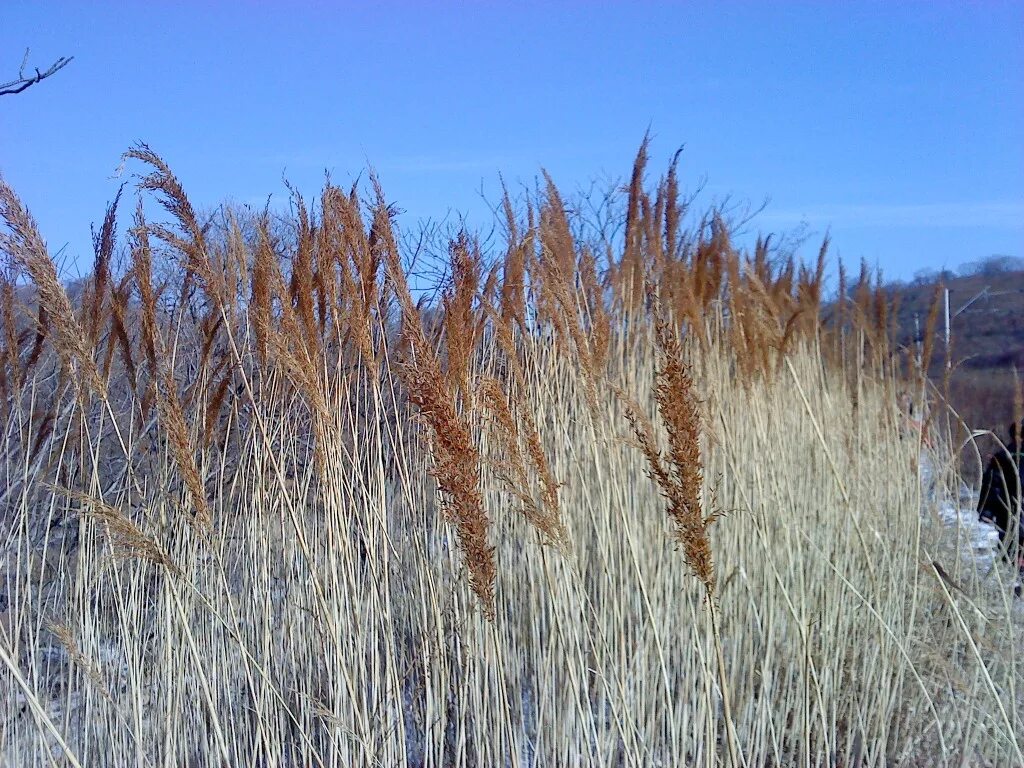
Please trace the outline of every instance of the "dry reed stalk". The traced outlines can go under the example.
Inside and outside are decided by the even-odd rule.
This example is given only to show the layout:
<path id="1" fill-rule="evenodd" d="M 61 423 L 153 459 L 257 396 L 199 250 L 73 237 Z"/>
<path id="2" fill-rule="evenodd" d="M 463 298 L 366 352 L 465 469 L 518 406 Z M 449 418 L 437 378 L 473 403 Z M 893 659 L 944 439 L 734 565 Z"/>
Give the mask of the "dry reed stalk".
<path id="1" fill-rule="evenodd" d="M 377 374 L 379 366 L 378 352 L 374 345 L 374 329 L 378 319 L 374 314 L 383 312 L 385 290 L 380 275 L 382 266 L 390 254 L 398 254 L 398 249 L 392 224 L 395 214 L 395 208 L 386 202 L 379 180 L 375 174 L 370 174 L 376 200 L 368 234 L 362 224 L 357 193 L 354 185 L 349 196 L 348 214 L 351 224 L 346 228 L 352 244 L 349 249 L 352 259 L 351 309 L 348 320 L 356 343 L 357 349 L 373 375 Z"/>
<path id="2" fill-rule="evenodd" d="M 750 342 L 745 331 L 746 321 L 745 316 L 746 310 L 745 306 L 749 301 L 746 297 L 748 290 L 744 279 L 741 275 L 741 264 L 739 258 L 730 258 L 726 266 L 726 278 L 729 288 L 726 305 L 729 321 L 728 330 L 729 342 L 735 355 L 738 367 L 743 373 L 743 379 L 748 379 L 746 362 L 751 358 Z M 757 245 L 760 249 L 760 240 Z"/>
<path id="3" fill-rule="evenodd" d="M 607 423 L 595 420 L 577 433 L 582 398 L 572 354 L 555 362 L 545 342 L 531 338 L 535 285 L 525 275 L 538 275 L 533 221 L 524 229 L 515 222 L 510 240 L 524 246 L 510 256 L 521 260 L 523 277 L 517 280 L 513 263 L 506 278 L 510 294 L 491 304 L 487 285 L 479 292 L 499 350 L 492 353 L 490 335 L 477 348 L 477 360 L 508 361 L 507 371 L 495 375 L 504 391 L 493 385 L 509 418 L 504 431 L 516 437 L 519 468 L 496 466 L 513 477 L 526 475 L 534 504 L 546 516 L 538 484 L 540 474 L 528 453 L 541 445 L 527 402 L 537 404 L 536 418 L 566 428 L 567 440 L 552 444 L 561 467 L 580 478 L 553 497 L 589 549 L 579 565 L 583 591 L 565 590 L 552 577 L 546 557 L 526 548 L 518 569 L 513 601 L 525 596 L 524 610 L 509 610 L 500 632 L 489 634 L 486 645 L 460 625 L 452 626 L 434 596 L 435 563 L 418 539 L 422 531 L 401 531 L 394 543 L 402 557 L 400 589 L 365 590 L 357 581 L 297 581 L 297 568 L 283 575 L 282 586 L 299 601 L 283 600 L 284 621 L 279 621 L 269 579 L 260 576 L 269 553 L 272 568 L 281 563 L 277 552 L 269 552 L 263 515 L 243 515 L 231 550 L 224 552 L 230 579 L 201 578 L 199 583 L 180 585 L 195 593 L 196 602 L 184 607 L 174 582 L 170 594 L 178 614 L 152 618 L 151 606 L 134 591 L 139 576 L 153 569 L 118 570 L 132 580 L 115 589 L 116 617 L 91 608 L 108 604 L 103 593 L 89 590 L 82 597 L 101 597 L 68 613 L 72 640 L 89 638 L 89 648 L 102 648 L 110 631 L 120 631 L 116 642 L 133 668 L 128 688 L 113 691 L 118 706 L 128 706 L 133 724 L 115 723 L 108 709 L 98 705 L 98 693 L 77 674 L 69 696 L 80 696 L 81 709 L 67 709 L 60 730 L 49 720 L 41 689 L 46 677 L 19 678 L 25 659 L 11 658 L 8 644 L 0 643 L 6 675 L 15 677 L 36 717 L 36 727 L 14 723 L 14 735 L 39 747 L 75 727 L 79 711 L 104 715 L 85 719 L 76 736 L 89 743 L 89 754 L 112 764 L 137 763 L 140 752 L 131 744 L 161 743 L 184 760 L 196 740 L 216 729 L 224 764 L 272 760 L 291 751 L 309 764 L 373 761 L 403 764 L 410 761 L 437 764 L 460 754 L 463 762 L 497 763 L 524 743 L 534 743 L 536 762 L 559 762 L 558 754 L 590 755 L 594 762 L 683 764 L 703 747 L 710 763 L 726 762 L 714 734 L 722 712 L 709 684 L 704 695 L 693 695 L 693 686 L 669 684 L 705 675 L 711 663 L 702 642 L 676 644 L 666 659 L 658 635 L 661 627 L 684 628 L 689 605 L 681 606 L 670 597 L 679 592 L 678 574 L 665 571 L 657 548 L 618 537 L 623 487 L 634 481 L 631 462 L 623 461 L 617 451 L 579 451 L 575 438 L 606 431 Z M 887 556 L 877 558 L 880 590 L 865 580 L 871 569 L 861 548 L 848 546 L 849 526 L 820 511 L 844 504 L 862 521 L 884 533 L 917 518 L 917 493 L 912 476 L 888 471 L 894 458 L 906 458 L 907 441 L 886 430 L 889 420 L 880 417 L 891 408 L 869 354 L 860 362 L 857 381 L 831 389 L 833 370 L 814 344 L 799 344 L 815 326 L 812 295 L 816 279 L 812 268 L 799 268 L 792 259 L 773 267 L 766 246 L 755 250 L 752 267 L 715 240 L 713 230 L 701 231 L 704 251 L 694 261 L 697 244 L 680 235 L 673 255 L 668 235 L 658 235 L 659 224 L 670 216 L 667 191 L 656 199 L 637 196 L 637 226 L 643 264 L 656 276 L 659 297 L 673 321 L 688 317 L 682 306 L 702 323 L 688 329 L 709 338 L 710 355 L 701 358 L 701 377 L 716 394 L 724 439 L 699 457 L 707 471 L 722 472 L 719 492 L 728 496 L 729 506 L 749 504 L 751 514 L 737 517 L 727 533 L 731 540 L 714 561 L 715 596 L 735 591 L 744 597 L 709 604 L 719 676 L 726 680 L 717 625 L 756 628 L 729 638 L 734 685 L 723 693 L 753 691 L 739 723 L 749 765 L 782 765 L 827 752 L 833 762 L 847 764 L 909 754 L 938 765 L 953 761 L 969 752 L 994 765 L 1018 763 L 1013 730 L 1019 714 L 1008 708 L 1001 720 L 996 710 L 1014 699 L 1019 669 L 1011 654 L 992 656 L 1009 661 L 989 666 L 973 644 L 982 626 L 986 640 L 1012 647 L 1015 627 L 999 625 L 997 610 L 984 617 L 958 613 L 962 595 L 948 601 L 962 629 L 950 639 L 949 611 L 934 611 L 925 603 L 907 619 L 906 605 L 926 598 L 914 587 L 904 590 L 906 564 L 915 564 L 920 546 L 896 535 L 879 543 Z M 325 222 L 313 242 L 312 303 L 319 334 L 324 334 L 324 305 L 338 330 L 338 346 L 352 352 L 357 343 L 347 325 L 360 321 L 361 306 L 369 306 L 374 324 L 370 342 L 381 340 L 377 355 L 391 354 L 390 340 L 381 331 L 380 319 L 389 317 L 371 279 L 364 294 L 344 271 L 355 258 L 365 262 L 390 250 L 388 213 L 378 206 L 369 239 L 364 227 L 330 233 Z M 248 473 L 254 464 L 272 463 L 284 487 L 284 465 L 295 466 L 297 484 L 312 478 L 304 464 L 310 431 L 317 438 L 317 423 L 293 418 L 294 391 L 273 383 L 252 396 L 254 424 L 238 423 L 250 447 L 243 449 L 237 471 L 209 479 L 211 497 L 230 509 L 237 493 L 259 511 L 276 507 L 283 500 L 279 493 L 270 494 Z M 195 366 L 196 357 L 208 360 L 195 391 L 210 393 L 204 419 L 213 420 L 227 374 L 216 344 L 236 327 L 231 320 L 245 300 L 227 291 L 227 313 L 218 329 L 216 319 L 184 313 L 174 316 L 151 309 L 156 333 L 172 330 L 183 342 L 158 353 L 162 362 L 174 357 L 178 371 Z M 303 335 L 309 326 L 300 316 L 298 294 L 279 273 L 291 255 L 276 245 L 273 255 L 277 276 L 268 277 L 266 324 L 276 340 L 267 350 L 269 366 L 319 366 L 321 378 L 331 349 L 324 341 L 320 360 L 309 360 Z M 572 298 L 582 334 L 600 371 L 595 334 L 602 321 L 590 245 L 585 233 L 575 236 Z M 843 478 L 833 483 L 823 462 L 801 462 L 808 447 L 792 406 L 798 391 L 828 458 L 833 433 L 852 430 L 870 451 L 851 451 Z M 413 681 L 413 719 L 425 713 L 424 721 L 442 721 L 436 731 L 422 731 L 414 724 L 407 734 L 375 718 L 374 712 L 390 719 L 388 698 L 405 679 L 378 672 L 394 659 L 396 667 L 422 668 L 422 676 Z M 200 682 L 208 707 L 206 727 L 196 730 L 196 708 L 168 706 L 159 719 L 150 717 L 143 697 L 133 697 L 132 688 L 144 690 L 154 681 L 165 684 L 172 696 L 190 693 Z M 644 345 L 620 344 L 625 333 L 636 332 L 638 339 L 651 330 L 645 322 L 621 323 L 621 309 L 614 308 L 607 314 L 615 328 L 615 354 L 609 365 L 615 373 L 646 368 L 651 349 Z M 296 534 L 309 563 L 331 569 L 338 565 L 332 548 L 326 545 L 310 558 L 305 535 L 344 536 L 350 532 L 292 505 L 286 494 Z M 55 441 L 35 441 L 58 471 L 85 469 L 85 487 L 110 487 L 103 438 L 96 441 L 98 463 L 76 467 L 62 457 Z M 77 429 L 45 400 L 23 415 L 29 436 Z M 353 717 L 334 706 L 321 707 L 324 673 L 333 682 L 345 681 L 355 702 Z M 974 655 L 961 656 L 967 674 L 943 662 L 937 674 L 926 656 L 949 649 L 948 638 L 963 651 L 963 640 L 973 645 Z M 758 381 L 767 362 L 795 363 L 795 390 Z M 215 246 L 210 267 L 219 274 L 250 278 L 240 259 Z M 15 747 L 2 758 L 20 765 L 49 758 L 44 749 Z M 106 589 L 99 561 L 79 559 L 83 583 Z M 877 310 L 877 291 L 864 311 L 844 326 L 868 334 Z M 181 396 L 183 416 L 193 439 L 204 413 Z M 347 621 L 353 621 L 324 652 L 322 622 Z M 475 656 L 497 652 L 507 673 L 496 687 L 490 663 L 477 663 Z M 389 637 L 421 637 L 421 642 L 366 646 L 361 638 L 381 636 L 381 626 Z M 23 332 L 24 337 L 4 347 L 19 366 L 32 341 L 32 332 Z M 160 494 L 170 477 L 173 488 L 180 472 L 155 471 L 150 489 Z M 394 496 L 398 516 L 422 502 L 414 492 Z M 844 402 L 856 387 L 862 414 L 851 425 Z M 167 439 L 166 419 L 160 419 L 137 439 Z M 355 736 L 348 743 L 365 740 L 366 746 L 345 751 L 332 735 L 344 730 Z M 938 742 L 928 756 L 914 751 L 930 746 L 905 734 L 936 733 Z M 683 720 L 708 722 L 708 742 L 702 743 Z M 651 625 L 637 611 L 636 593 L 621 586 L 634 582 L 641 591 Z M 658 656 L 665 679 L 666 707 L 657 706 Z M 238 718 L 231 703 L 246 697 L 255 703 L 250 713 Z M 958 582 L 971 594 L 983 584 L 971 584 L 969 568 L 957 573 Z M 405 410 L 385 412 L 395 430 L 404 430 Z M 341 479 L 355 489 L 365 477 L 360 466 Z M 518 696 L 544 704 L 531 713 L 517 707 Z M 318 591 L 319 615 L 307 615 L 310 591 Z M 444 354 L 436 352 L 432 335 L 426 345 L 443 374 Z M 334 247 L 321 244 L 336 241 L 345 256 L 328 269 Z M 569 649 L 560 665 L 550 666 L 550 653 L 556 649 Z M 110 363 L 111 346 L 101 368 L 115 378 L 122 372 Z M 812 640 L 805 611 L 821 617 Z M 565 620 L 579 615 L 581 597 L 587 603 L 587 622 Z M 332 281 L 348 287 L 329 299 L 325 289 Z M 644 487 L 626 503 L 644 503 L 651 489 Z M 658 529 L 658 519 L 641 521 L 645 535 Z M 655 455 L 673 478 L 672 456 Z M 135 354 L 141 368 L 145 341 L 141 332 Z M 235 575 L 255 588 L 235 593 Z M 429 737 L 458 732 L 458 754 L 446 737 Z M 128 330 L 138 312 L 125 301 Z M 635 566 L 636 582 L 622 580 L 631 561 Z M 533 599 L 544 586 L 554 587 L 549 599 Z M 109 311 L 114 312 L 116 290 L 108 283 Z M 20 469 L 17 456 L 8 456 L 8 472 Z M 278 686 L 282 679 L 295 687 L 282 696 Z M 593 644 L 594 637 L 602 637 L 601 648 L 573 651 Z M 455 400 L 454 413 L 462 419 L 467 410 Z M 357 517 L 365 514 L 359 496 L 354 496 Z M 152 386 L 139 394 L 144 402 L 154 397 Z M 500 461 L 500 433 L 491 442 Z M 729 313 L 718 314 L 719 301 L 728 301 Z M 345 309 L 352 321 L 332 311 L 331 305 Z M 620 673 L 624 692 L 611 691 Z M 607 296 L 617 290 L 609 282 L 602 287 Z M 31 656 L 43 649 L 29 645 L 24 650 Z M 907 675 L 913 676 L 922 690 L 914 691 Z M 330 415 L 348 420 L 350 410 Z M 23 524 L 32 510 L 25 509 L 18 520 Z M 50 323 L 44 308 L 39 326 Z M 452 396 L 446 381 L 440 396 Z M 809 547 L 792 546 L 801 536 Z M 649 427 L 649 446 L 658 445 Z M 233 616 L 221 616 L 225 602 Z M 293 628 L 283 633 L 274 632 L 279 625 Z M 574 345 L 567 326 L 565 344 Z M 41 362 L 49 361 L 40 342 Z M 394 437 L 396 453 L 404 437 Z M 244 352 L 233 358 L 242 366 Z M 237 650 L 227 636 L 237 636 Z M 253 670 L 261 677 L 254 688 Z M 512 308 L 522 298 L 522 311 Z M 787 515 L 773 514 L 785 506 Z M 37 366 L 42 381 L 45 366 Z M 557 490 L 553 480 L 544 487 Z M 93 425 L 81 419 L 82 429 Z M 985 678 L 988 690 L 977 683 Z"/>
<path id="4" fill-rule="evenodd" d="M 224 213 L 225 241 L 222 246 L 222 257 L 226 284 L 228 288 L 226 298 L 228 302 L 225 313 L 228 318 L 239 318 L 244 289 L 250 282 L 249 268 L 250 264 L 250 252 L 239 218 L 240 212 L 228 207 Z"/>
<path id="5" fill-rule="evenodd" d="M 222 326 L 224 315 L 216 308 L 211 308 L 199 321 L 199 331 L 202 339 L 199 349 L 199 356 L 197 366 L 197 373 L 205 371 L 212 358 L 219 331 Z"/>
<path id="6" fill-rule="evenodd" d="M 1024 446 L 1024 428 L 1024 384 L 1022 384 L 1017 367 L 1012 365 L 1013 393 L 1012 418 L 1020 436 L 1019 441 L 1019 445 Z"/>
<path id="7" fill-rule="evenodd" d="M 521 335 L 527 333 L 527 326 L 525 302 L 526 282 L 525 266 L 527 253 L 530 247 L 526 240 L 509 247 L 503 267 L 500 300 L 500 317 L 503 325 L 508 328 L 510 335 L 514 327 Z"/>
<path id="8" fill-rule="evenodd" d="M 537 239 L 538 254 L 532 254 L 527 269 L 532 279 L 538 324 L 542 327 L 550 324 L 556 344 L 560 351 L 568 351 L 570 347 L 570 333 L 566 307 L 574 289 L 575 271 L 575 257 L 571 234 L 561 198 L 552 180 L 547 178 L 547 196 L 540 209 L 540 220 Z"/>
<path id="9" fill-rule="evenodd" d="M 38 421 L 38 424 L 33 424 L 35 435 L 28 455 L 31 462 L 37 457 L 45 445 L 47 440 L 53 432 L 57 417 L 56 404 L 52 404 Z"/>
<path id="10" fill-rule="evenodd" d="M 580 285 L 587 317 L 587 332 L 586 339 L 592 376 L 595 380 L 601 377 L 607 365 L 611 341 L 611 316 L 606 305 L 603 286 L 598 278 L 596 258 L 588 247 L 584 247 L 579 264 Z"/>
<path id="11" fill-rule="evenodd" d="M 656 374 L 654 396 L 669 442 L 667 462 L 657 446 L 652 426 L 640 409 L 633 405 L 627 408 L 627 416 L 647 462 L 651 479 L 657 483 L 668 505 L 667 512 L 675 527 L 674 537 L 683 548 L 684 560 L 694 574 L 705 587 L 709 598 L 714 595 L 716 581 L 709 534 L 710 528 L 719 515 L 715 513 L 704 516 L 701 498 L 703 478 L 700 450 L 700 423 L 699 402 L 678 341 L 665 322 L 659 318 L 656 322 L 656 340 L 663 362 Z"/>
<path id="12" fill-rule="evenodd" d="M 506 312 L 505 285 L 503 280 L 499 298 L 482 301 L 482 311 L 493 332 L 492 340 L 499 353 L 500 367 L 502 379 L 506 381 L 510 390 L 514 387 L 521 388 L 526 386 L 526 377 L 516 339 L 517 322 L 513 312 Z M 500 307 L 495 304 L 500 303 Z"/>
<path id="13" fill-rule="evenodd" d="M 7 669 L 17 686 L 23 692 L 27 706 L 32 713 L 39 731 L 49 734 L 63 753 L 68 764 L 74 768 L 83 768 L 81 764 L 54 723 L 39 700 L 33 685 L 26 680 L 20 669 L 21 665 L 20 660 L 16 661 L 7 650 L 6 643 L 0 642 L 0 663 Z M 56 755 L 52 753 L 48 755 L 50 764 L 52 764 Z"/>
<path id="14" fill-rule="evenodd" d="M 346 201 L 346 195 L 328 179 L 321 194 L 321 223 L 319 227 L 319 236 L 316 241 L 316 290 L 322 291 L 326 314 L 325 321 L 335 343 L 343 347 L 341 323 L 345 313 L 344 303 L 351 280 L 348 262 L 348 235 L 340 212 Z"/>
<path id="15" fill-rule="evenodd" d="M 485 297 L 483 311 L 493 330 L 493 340 L 501 354 L 504 368 L 508 375 L 506 386 L 509 395 L 507 400 L 499 382 L 492 377 L 484 380 L 484 405 L 491 403 L 500 424 L 504 424 L 505 445 L 510 455 L 520 456 L 517 469 L 520 478 L 526 476 L 519 449 L 520 436 L 525 440 L 527 457 L 540 481 L 543 513 L 536 506 L 530 509 L 541 523 L 539 530 L 553 542 L 568 543 L 568 534 L 561 520 L 558 496 L 559 483 L 555 479 L 548 463 L 534 419 L 521 394 L 527 385 L 526 377 L 515 340 L 516 328 L 522 333 L 526 333 L 523 297 L 521 249 L 513 239 L 509 245 L 500 293 L 500 309 L 495 307 L 495 300 Z M 591 322 L 593 345 L 601 361 L 605 360 L 610 337 L 608 316 L 602 301 Z M 510 236 L 515 237 L 516 229 L 514 218 L 509 219 Z M 513 407 L 518 417 L 519 425 L 512 411 Z M 591 278 L 596 283 L 596 274 Z"/>
<path id="16" fill-rule="evenodd" d="M 502 204 L 508 231 L 508 242 L 503 262 L 500 293 L 500 322 L 508 329 L 510 338 L 513 327 L 521 334 L 527 334 L 526 317 L 527 259 L 533 248 L 533 232 L 531 228 L 521 235 L 511 199 L 502 181 L 503 194 Z"/>
<path id="17" fill-rule="evenodd" d="M 873 292 L 873 311 L 871 333 L 875 345 L 876 363 L 878 369 L 884 372 L 884 368 L 889 356 L 889 302 L 885 290 L 880 270 L 877 275 Z"/>
<path id="18" fill-rule="evenodd" d="M 888 306 L 889 327 L 887 330 L 886 345 L 887 355 L 891 357 L 898 353 L 898 346 L 900 334 L 900 321 L 899 314 L 902 307 L 902 302 L 903 294 L 900 292 L 895 292 L 891 299 L 886 295 Z"/>
<path id="19" fill-rule="evenodd" d="M 206 413 L 204 421 L 203 434 L 201 442 L 204 447 L 209 447 L 213 442 L 216 424 L 229 391 L 230 386 L 234 377 L 234 370 L 227 363 L 228 361 L 226 357 L 219 366 L 219 370 L 227 369 L 221 376 L 219 382 L 213 390 L 208 399 L 206 407 Z"/>
<path id="20" fill-rule="evenodd" d="M 325 347 L 328 343 L 328 330 L 334 331 L 337 326 L 337 306 L 334 294 L 335 289 L 333 275 L 334 254 L 324 249 L 323 242 L 323 231 L 321 226 L 312 242 L 312 271 L 313 292 L 315 299 L 316 314 L 319 324 L 318 331 Z"/>
<path id="21" fill-rule="evenodd" d="M 840 260 L 838 266 L 838 283 L 836 305 L 837 303 L 837 330 L 841 341 L 845 329 L 846 310 L 847 300 L 847 274 L 845 264 Z"/>
<path id="22" fill-rule="evenodd" d="M 28 381 L 28 377 L 41 359 L 45 343 L 50 331 L 49 314 L 43 304 L 38 305 L 36 318 L 34 340 L 21 373 L 20 382 L 22 386 Z"/>
<path id="23" fill-rule="evenodd" d="M 440 365 L 427 344 L 414 339 L 412 343 L 414 359 L 403 367 L 402 374 L 409 392 L 410 401 L 431 431 L 431 442 L 434 461 L 433 473 L 443 497 L 443 508 L 448 519 L 455 526 L 470 575 L 470 586 L 479 599 L 486 618 L 494 619 L 494 583 L 496 574 L 495 549 L 487 543 L 490 521 L 483 507 L 483 499 L 480 487 L 480 457 L 468 424 L 456 410 L 454 393 L 446 387 Z"/>
<path id="24" fill-rule="evenodd" d="M 781 324 L 789 301 L 779 302 L 780 294 L 777 281 L 766 286 L 757 274 L 748 272 L 741 281 L 741 288 L 736 293 L 736 301 L 732 308 L 742 327 L 743 345 L 736 351 L 737 361 L 744 379 L 752 382 L 760 375 L 768 375 L 772 370 L 770 355 L 772 349 L 779 350 L 778 359 L 782 360 L 787 327 Z M 766 274 L 768 281 L 772 279 L 770 271 Z M 795 329 L 794 325 L 789 327 L 791 334 Z M 795 313 L 789 319 L 794 321 Z"/>
<path id="25" fill-rule="evenodd" d="M 165 351 L 158 327 L 155 291 L 152 282 L 152 254 L 148 236 L 155 228 L 145 222 L 140 198 L 137 206 L 134 226 L 131 230 L 133 273 L 139 292 L 142 318 L 141 344 L 149 366 L 150 380 L 147 392 L 155 398 L 160 421 L 166 432 L 174 461 L 184 481 L 193 505 L 192 523 L 201 531 L 206 531 L 212 521 L 204 487 L 195 459 L 195 453 L 173 375 L 164 362 Z M 157 156 L 142 154 L 147 161 L 157 165 L 159 172 L 143 179 L 142 188 L 158 189 L 164 192 L 163 203 L 168 209 L 180 216 L 184 227 L 197 226 L 189 203 L 176 179 Z M 206 324 L 199 368 L 203 367 L 222 317 L 211 314 L 204 319 Z M 187 267 L 186 272 L 194 269 L 201 253 L 205 257 L 205 243 L 201 239 L 188 247 L 182 240 L 181 248 L 191 248 L 193 267 Z M 211 276 L 206 274 L 206 285 L 211 286 Z M 207 261 L 206 272 L 212 274 Z M 144 400 L 143 411 L 147 410 Z"/>

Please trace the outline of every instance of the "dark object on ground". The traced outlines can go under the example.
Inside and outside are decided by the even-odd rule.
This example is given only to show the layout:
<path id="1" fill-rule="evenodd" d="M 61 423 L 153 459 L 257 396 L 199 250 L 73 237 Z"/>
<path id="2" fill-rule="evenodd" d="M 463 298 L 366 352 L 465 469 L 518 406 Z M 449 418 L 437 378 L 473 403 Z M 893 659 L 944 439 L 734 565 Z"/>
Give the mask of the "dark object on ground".
<path id="1" fill-rule="evenodd" d="M 1024 464 L 1024 448 L 1021 444 L 1024 434 L 1024 423 L 1019 427 L 1015 423 L 1010 425 L 1010 442 L 1005 448 L 999 447 L 992 457 L 984 473 L 978 506 L 979 520 L 992 524 L 998 529 L 1003 557 L 1010 563 L 1016 563 L 1024 572 L 1024 526 L 1021 519 L 1022 489 L 1021 475 Z"/>

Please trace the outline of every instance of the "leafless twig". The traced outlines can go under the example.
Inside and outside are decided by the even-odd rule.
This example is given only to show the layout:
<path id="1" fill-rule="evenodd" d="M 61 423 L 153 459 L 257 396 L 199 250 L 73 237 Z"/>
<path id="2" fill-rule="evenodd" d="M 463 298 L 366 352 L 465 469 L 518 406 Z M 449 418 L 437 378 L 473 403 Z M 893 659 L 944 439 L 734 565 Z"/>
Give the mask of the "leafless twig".
<path id="1" fill-rule="evenodd" d="M 34 68 L 35 73 L 26 77 L 25 73 L 30 49 L 26 49 L 18 74 L 18 78 L 8 82 L 0 83 L 0 96 L 17 94 L 59 71 L 72 61 L 74 57 L 61 57 L 45 71 Z"/>

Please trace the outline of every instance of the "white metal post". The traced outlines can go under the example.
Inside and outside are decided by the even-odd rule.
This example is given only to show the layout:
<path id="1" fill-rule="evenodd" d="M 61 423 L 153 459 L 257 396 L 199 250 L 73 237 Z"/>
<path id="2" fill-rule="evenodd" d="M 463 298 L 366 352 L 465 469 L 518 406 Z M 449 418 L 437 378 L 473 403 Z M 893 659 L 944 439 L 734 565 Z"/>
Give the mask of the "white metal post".
<path id="1" fill-rule="evenodd" d="M 944 304 L 945 326 L 945 347 L 946 367 L 947 369 L 951 366 L 950 353 L 950 309 L 949 300 L 950 290 L 944 285 Z"/>

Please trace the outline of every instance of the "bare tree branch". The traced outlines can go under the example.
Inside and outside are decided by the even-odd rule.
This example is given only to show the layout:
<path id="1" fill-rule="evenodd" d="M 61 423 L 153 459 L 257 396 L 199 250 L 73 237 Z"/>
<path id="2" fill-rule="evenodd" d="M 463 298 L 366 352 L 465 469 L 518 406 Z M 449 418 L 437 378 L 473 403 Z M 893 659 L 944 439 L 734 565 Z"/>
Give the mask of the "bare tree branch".
<path id="1" fill-rule="evenodd" d="M 61 57 L 45 71 L 34 68 L 35 75 L 24 76 L 28 60 L 29 50 L 27 47 L 16 79 L 5 83 L 0 83 L 0 96 L 20 93 L 33 85 L 54 74 L 72 61 L 74 57 Z"/>

